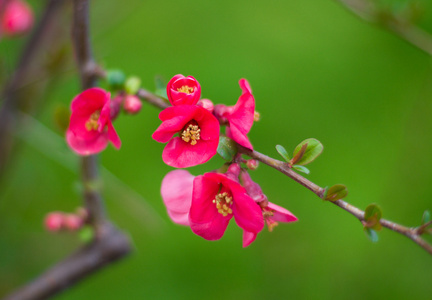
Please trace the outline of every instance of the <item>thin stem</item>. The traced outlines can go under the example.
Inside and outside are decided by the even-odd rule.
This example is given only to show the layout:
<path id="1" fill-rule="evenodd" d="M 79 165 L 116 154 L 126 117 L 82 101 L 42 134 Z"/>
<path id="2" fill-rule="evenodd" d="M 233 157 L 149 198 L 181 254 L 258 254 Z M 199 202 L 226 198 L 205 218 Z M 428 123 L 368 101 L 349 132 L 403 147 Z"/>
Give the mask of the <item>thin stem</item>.
<path id="1" fill-rule="evenodd" d="M 256 151 L 248 149 L 238 144 L 237 145 L 238 151 L 275 169 L 289 177 L 311 191 L 319 197 L 322 198 L 325 189 L 305 178 L 294 171 L 288 166 L 288 163 L 277 160 Z M 416 228 L 409 228 L 391 221 L 382 218 L 379 223 L 384 227 L 408 237 L 432 255 L 432 245 L 428 244 L 420 235 Z M 148 91 L 142 89 L 136 94 L 142 99 L 161 109 L 164 109 L 169 106 L 164 100 L 154 95 Z M 360 221 L 365 221 L 364 216 L 364 211 L 342 200 L 338 200 L 330 203 L 332 203 L 353 215 Z"/>
<path id="2" fill-rule="evenodd" d="M 432 37 L 429 33 L 407 20 L 385 11 L 379 8 L 377 4 L 367 0 L 335 0 L 341 4 L 348 10 L 362 19 L 368 22 L 380 25 L 391 32 L 392 32 L 409 43 L 428 54 L 432 56 Z"/>

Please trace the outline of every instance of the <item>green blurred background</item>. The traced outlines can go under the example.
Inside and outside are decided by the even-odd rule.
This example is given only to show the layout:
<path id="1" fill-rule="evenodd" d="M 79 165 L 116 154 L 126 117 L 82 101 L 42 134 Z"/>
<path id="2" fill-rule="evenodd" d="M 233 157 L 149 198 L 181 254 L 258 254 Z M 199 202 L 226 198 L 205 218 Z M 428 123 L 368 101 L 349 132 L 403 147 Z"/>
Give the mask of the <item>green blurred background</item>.
<path id="1" fill-rule="evenodd" d="M 238 79 L 247 78 L 252 86 L 261 120 L 253 126 L 249 136 L 256 150 L 277 158 L 276 143 L 292 149 L 302 140 L 312 137 L 319 139 L 325 146 L 322 156 L 310 165 L 311 174 L 306 177 L 322 186 L 344 183 L 349 189 L 347 201 L 363 209 L 373 201 L 382 207 L 384 217 L 409 226 L 419 225 L 424 210 L 432 208 L 432 117 L 432 82 L 430 58 L 424 53 L 384 30 L 361 21 L 333 1 L 259 1 L 251 0 L 227 1 L 96 1 L 92 3 L 92 39 L 95 57 L 105 68 L 122 68 L 125 73 L 141 77 L 145 88 L 154 89 L 154 76 L 161 75 L 167 79 L 179 73 L 196 77 L 202 86 L 202 96 L 218 103 L 234 104 L 240 94 Z M 250 175 L 261 185 L 269 200 L 292 211 L 299 219 L 297 223 L 279 225 L 271 234 L 265 228 L 251 246 L 245 249 L 241 248 L 241 230 L 232 222 L 221 241 L 209 242 L 193 234 L 190 229 L 173 224 L 168 217 L 160 196 L 160 183 L 165 174 L 172 169 L 161 161 L 163 146 L 150 138 L 159 123 L 157 108 L 144 104 L 142 112 L 134 117 L 123 115 L 114 123 L 123 143 L 120 152 L 110 146 L 101 156 L 107 210 L 112 220 L 134 240 L 134 251 L 131 256 L 94 274 L 62 294 L 57 299 L 347 299 L 430 299 L 432 295 L 432 257 L 406 238 L 388 230 L 381 230 L 378 244 L 370 243 L 356 219 L 332 204 L 320 200 L 308 190 L 267 166 L 262 165 Z M 42 224 L 45 213 L 55 210 L 72 211 L 81 204 L 77 161 L 60 138 L 46 134 L 47 130 L 60 134 L 53 121 L 54 110 L 60 105 L 68 105 L 80 89 L 75 68 L 71 65 L 48 94 L 36 117 L 45 127 L 32 126 L 21 136 L 20 150 L 0 192 L 0 297 L 32 278 L 79 247 L 81 242 L 76 234 L 52 234 L 45 231 Z M 9 66 L 13 66 L 23 40 L 1 42 L 0 53 L 9 59 Z M 418 24 L 432 32 L 432 4 L 425 0 L 419 3 L 426 9 Z M 224 161 L 215 156 L 209 163 L 189 169 L 196 175 L 218 168 Z M 410 1 L 382 1 L 399 9 Z M 31 1 L 37 11 L 41 9 L 40 1 Z"/>

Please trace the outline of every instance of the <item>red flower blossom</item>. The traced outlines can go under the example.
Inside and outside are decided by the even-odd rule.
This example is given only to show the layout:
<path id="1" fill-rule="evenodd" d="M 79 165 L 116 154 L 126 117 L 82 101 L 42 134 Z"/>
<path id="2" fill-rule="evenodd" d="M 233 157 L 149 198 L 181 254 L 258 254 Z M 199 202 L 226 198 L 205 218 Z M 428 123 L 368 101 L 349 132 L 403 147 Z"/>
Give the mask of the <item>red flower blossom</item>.
<path id="1" fill-rule="evenodd" d="M 228 122 L 229 124 L 226 129 L 227 136 L 239 144 L 249 149 L 253 150 L 253 147 L 248 138 L 247 135 L 253 125 L 255 114 L 255 101 L 249 84 L 246 79 L 242 79 L 238 82 L 242 90 L 242 94 L 235 105 L 230 107 L 220 104 L 215 106 L 214 113 L 221 122 Z"/>
<path id="2" fill-rule="evenodd" d="M 105 149 L 110 140 L 117 149 L 121 148 L 121 142 L 111 122 L 110 109 L 110 94 L 104 90 L 99 88 L 91 88 L 84 91 L 73 99 L 71 106 L 72 113 L 71 114 L 69 127 L 66 133 L 67 144 L 78 154 L 83 155 L 90 155 L 100 152 Z"/>
<path id="3" fill-rule="evenodd" d="M 203 108 L 195 105 L 181 105 L 167 108 L 160 113 L 159 117 L 162 123 L 152 135 L 153 139 L 159 142 L 164 143 L 168 142 L 162 154 L 163 161 L 168 165 L 179 168 L 184 168 L 204 163 L 217 153 L 217 149 L 219 141 L 219 122 L 210 112 Z M 173 137 L 178 132 L 179 136 Z"/>
<path id="4" fill-rule="evenodd" d="M 254 202 L 252 198 L 248 196 L 245 189 L 237 182 L 231 179 L 227 175 L 216 173 L 207 173 L 194 179 L 194 183 L 192 201 L 189 216 L 190 227 L 194 233 L 208 240 L 219 240 L 223 235 L 229 222 L 233 216 L 238 226 L 242 228 L 244 231 L 256 234 L 261 231 L 264 225 L 263 217 L 260 206 Z M 243 244 L 244 247 L 248 246 L 250 242 L 244 239 Z"/>
<path id="5" fill-rule="evenodd" d="M 197 104 L 198 100 L 200 99 L 201 93 L 201 89 L 200 85 L 196 79 L 192 76 L 184 77 L 183 75 L 179 74 L 173 77 L 169 82 L 167 86 L 167 95 L 170 102 L 173 106 L 182 105 L 193 105 Z"/>
<path id="6" fill-rule="evenodd" d="M 10 0 L 4 8 L 3 14 L 0 16 L 1 26 L 0 33 L 9 36 L 17 35 L 22 34 L 30 30 L 33 24 L 33 13 L 30 7 L 26 2 L 18 0 Z M 0 1 L 0 6 L 3 5 L 4 0 Z"/>

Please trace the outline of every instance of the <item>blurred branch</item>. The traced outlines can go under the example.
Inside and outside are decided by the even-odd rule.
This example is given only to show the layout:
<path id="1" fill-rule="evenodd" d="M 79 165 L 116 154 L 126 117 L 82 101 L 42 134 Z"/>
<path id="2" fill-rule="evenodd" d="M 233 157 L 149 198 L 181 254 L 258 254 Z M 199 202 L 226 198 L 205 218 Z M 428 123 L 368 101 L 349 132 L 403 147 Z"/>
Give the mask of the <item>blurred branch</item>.
<path id="1" fill-rule="evenodd" d="M 288 163 L 277 160 L 255 151 L 243 147 L 237 144 L 238 151 L 279 171 L 311 191 L 322 199 L 325 189 L 319 186 L 295 172 L 288 165 Z M 385 219 L 380 219 L 380 224 L 384 227 L 408 237 L 432 255 L 432 245 L 428 244 L 421 236 L 422 231 L 417 228 L 409 228 Z M 142 99 L 161 109 L 164 109 L 169 106 L 163 99 L 158 97 L 150 92 L 143 89 L 140 89 L 137 95 Z M 348 212 L 357 218 L 360 222 L 365 222 L 365 213 L 360 209 L 342 200 L 338 200 L 330 203 L 332 203 Z"/>
<path id="2" fill-rule="evenodd" d="M 19 92 L 28 77 L 34 62 L 40 51 L 47 43 L 46 38 L 52 26 L 53 20 L 66 0 L 48 0 L 45 8 L 35 28 L 26 44 L 20 57 L 15 71 L 5 86 L 1 96 L 2 104 L 0 111 L 0 177 L 4 176 L 3 175 L 12 152 L 13 146 L 13 131 L 17 128 L 16 113 L 20 106 L 23 99 Z"/>
<path id="3" fill-rule="evenodd" d="M 128 237 L 114 227 L 106 217 L 102 198 L 99 192 L 98 181 L 99 181 L 97 155 L 82 157 L 81 162 L 82 179 L 84 187 L 84 196 L 85 206 L 89 214 L 89 222 L 94 228 L 96 232 L 95 237 L 91 244 L 85 246 L 73 255 L 59 263 L 34 280 L 6 298 L 15 300 L 32 299 L 42 299 L 52 296 L 70 286 L 103 267 L 107 264 L 122 258 L 130 252 L 131 246 Z M 92 55 L 89 34 L 89 0 L 73 0 L 73 9 L 72 42 L 74 47 L 82 84 L 82 90 L 87 89 L 96 85 L 98 69 Z"/>
<path id="4" fill-rule="evenodd" d="M 432 35 L 414 24 L 407 18 L 402 17 L 381 8 L 374 2 L 369 0 L 335 0 L 338 2 L 351 12 L 367 22 L 377 24 L 392 32 L 409 43 L 430 55 L 432 55 Z"/>

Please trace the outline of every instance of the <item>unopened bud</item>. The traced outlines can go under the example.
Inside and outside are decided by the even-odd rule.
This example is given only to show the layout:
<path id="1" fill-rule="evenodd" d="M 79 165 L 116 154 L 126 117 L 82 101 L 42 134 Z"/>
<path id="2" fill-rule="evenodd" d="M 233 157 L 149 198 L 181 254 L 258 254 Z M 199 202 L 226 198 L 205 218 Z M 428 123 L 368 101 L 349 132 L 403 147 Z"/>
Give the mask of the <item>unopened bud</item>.
<path id="1" fill-rule="evenodd" d="M 257 183 L 252 180 L 248 172 L 243 170 L 240 174 L 240 178 L 243 186 L 246 190 L 247 194 L 256 202 L 260 204 L 261 207 L 266 207 L 268 204 L 267 196 L 263 193 L 261 187 Z"/>
<path id="2" fill-rule="evenodd" d="M 202 107 L 209 111 L 209 112 L 213 112 L 214 108 L 214 105 L 212 101 L 208 99 L 202 99 L 198 101 L 197 105 Z"/>
<path id="3" fill-rule="evenodd" d="M 63 224 L 64 217 L 63 213 L 59 212 L 51 212 L 46 215 L 44 222 L 45 228 L 49 231 L 54 231 L 52 232 L 58 231 L 62 228 Z"/>
<path id="4" fill-rule="evenodd" d="M 125 98 L 123 105 L 124 110 L 128 113 L 131 114 L 135 114 L 139 112 L 141 110 L 142 104 L 141 100 L 136 96 L 134 95 L 127 95 Z"/>
<path id="5" fill-rule="evenodd" d="M 227 171 L 226 174 L 227 176 L 236 181 L 238 181 L 238 179 L 240 172 L 241 169 L 239 164 L 235 163 L 234 163 L 229 166 Z"/>
<path id="6" fill-rule="evenodd" d="M 78 215 L 72 214 L 68 214 L 64 216 L 64 225 L 66 229 L 73 231 L 75 231 L 81 228 L 83 224 L 83 220 Z"/>
<path id="7" fill-rule="evenodd" d="M 121 94 L 119 94 L 110 100 L 110 116 L 111 120 L 117 119 L 116 118 L 120 112 L 120 108 L 124 98 L 125 97 Z"/>
<path id="8" fill-rule="evenodd" d="M 253 159 L 249 159 L 249 161 L 248 159 L 246 163 L 247 167 L 251 170 L 254 170 L 258 168 L 259 164 L 259 162 Z"/>

